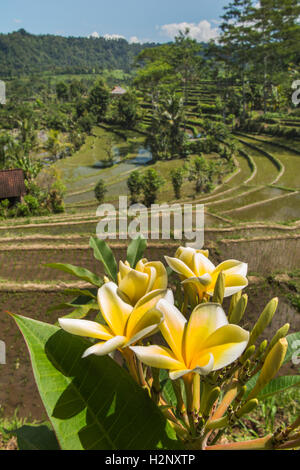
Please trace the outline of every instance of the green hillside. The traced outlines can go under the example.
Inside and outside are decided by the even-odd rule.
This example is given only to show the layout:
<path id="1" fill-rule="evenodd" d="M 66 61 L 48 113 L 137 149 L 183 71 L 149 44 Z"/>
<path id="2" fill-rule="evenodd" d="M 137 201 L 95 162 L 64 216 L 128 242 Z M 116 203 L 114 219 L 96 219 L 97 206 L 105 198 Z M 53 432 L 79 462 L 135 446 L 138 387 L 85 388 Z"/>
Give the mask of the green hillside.
<path id="1" fill-rule="evenodd" d="M 18 31 L 7 34 L 0 34 L 0 77 L 7 77 L 24 74 L 44 72 L 50 71 L 57 74 L 66 73 L 96 73 L 106 69 L 121 69 L 127 72 L 130 70 L 134 57 L 146 47 L 151 47 L 155 44 L 130 44 L 124 39 L 116 39 L 73 37 L 64 37 L 56 35 L 33 35 L 27 32 L 23 28 Z"/>

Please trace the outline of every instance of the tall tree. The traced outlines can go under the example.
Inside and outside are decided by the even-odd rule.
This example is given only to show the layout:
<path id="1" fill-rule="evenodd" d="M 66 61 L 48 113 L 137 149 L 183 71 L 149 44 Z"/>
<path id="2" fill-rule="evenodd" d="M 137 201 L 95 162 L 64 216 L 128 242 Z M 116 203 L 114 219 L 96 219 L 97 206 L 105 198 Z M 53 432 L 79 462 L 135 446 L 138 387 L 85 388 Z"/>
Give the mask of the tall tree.
<path id="1" fill-rule="evenodd" d="M 251 27 L 249 23 L 249 16 L 252 6 L 252 0 L 234 0 L 224 7 L 225 12 L 222 17 L 223 21 L 220 26 L 222 33 L 220 43 L 223 47 L 221 51 L 224 60 L 229 66 L 231 70 L 236 70 L 237 73 L 241 80 L 242 86 L 242 98 L 243 116 L 245 116 L 246 108 L 246 96 L 245 85 L 247 68 L 251 54 Z"/>
<path id="2" fill-rule="evenodd" d="M 110 95 L 108 89 L 103 81 L 104 80 L 98 80 L 94 86 L 91 90 L 88 100 L 88 106 L 90 107 L 90 111 L 96 116 L 97 122 L 101 122 L 105 116 L 108 107 Z"/>
<path id="3" fill-rule="evenodd" d="M 188 27 L 184 31 L 179 31 L 179 34 L 175 37 L 175 41 L 173 49 L 173 53 L 171 56 L 171 61 L 174 68 L 174 71 L 178 73 L 182 84 L 183 94 L 185 102 L 188 100 L 188 91 L 191 84 L 197 77 L 201 65 L 204 60 L 200 54 L 202 50 L 202 45 L 195 40 L 190 38 L 190 31 Z"/>

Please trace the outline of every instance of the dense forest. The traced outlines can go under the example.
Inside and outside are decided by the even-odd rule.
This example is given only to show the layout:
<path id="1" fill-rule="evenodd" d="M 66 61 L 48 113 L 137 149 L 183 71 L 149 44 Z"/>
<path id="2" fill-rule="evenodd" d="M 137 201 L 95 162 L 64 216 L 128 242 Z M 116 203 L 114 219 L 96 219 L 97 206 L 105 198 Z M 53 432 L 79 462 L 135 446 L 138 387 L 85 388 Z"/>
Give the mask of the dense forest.
<path id="1" fill-rule="evenodd" d="M 98 73 L 106 69 L 121 69 L 126 72 L 130 71 L 134 57 L 144 48 L 153 46 L 155 44 L 130 44 L 124 39 L 87 38 L 79 37 L 65 37 L 53 35 L 33 35 L 27 32 L 23 28 L 18 31 L 7 34 L 0 34 L 0 77 L 5 78 L 13 76 L 33 73 L 50 71 L 57 74 L 66 73 Z"/>

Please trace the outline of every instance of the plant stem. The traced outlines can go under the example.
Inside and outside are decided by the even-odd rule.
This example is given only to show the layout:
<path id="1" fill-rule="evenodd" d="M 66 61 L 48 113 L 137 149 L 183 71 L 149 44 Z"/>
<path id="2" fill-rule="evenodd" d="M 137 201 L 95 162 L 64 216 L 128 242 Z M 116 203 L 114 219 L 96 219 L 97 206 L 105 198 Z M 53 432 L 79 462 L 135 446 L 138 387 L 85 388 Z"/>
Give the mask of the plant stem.
<path id="1" fill-rule="evenodd" d="M 205 447 L 205 450 L 267 450 L 273 448 L 272 441 L 272 435 L 269 435 L 262 438 L 246 441 L 223 444 L 213 445 Z"/>
<path id="2" fill-rule="evenodd" d="M 220 418 L 224 415 L 227 410 L 229 406 L 236 397 L 238 393 L 238 385 L 236 380 L 234 380 L 231 385 L 230 389 L 228 390 L 220 404 L 215 412 L 211 418 L 211 421 L 213 421 Z"/>
<path id="3" fill-rule="evenodd" d="M 152 378 L 153 380 L 151 386 L 151 396 L 153 400 L 156 404 L 158 404 L 161 390 L 159 378 L 159 369 L 151 367 L 152 374 Z"/>
<path id="4" fill-rule="evenodd" d="M 140 381 L 140 377 L 138 372 L 134 354 L 129 348 L 127 348 L 122 350 L 123 357 L 125 358 L 129 371 L 130 374 L 136 382 L 140 385 L 142 385 Z"/>
<path id="5" fill-rule="evenodd" d="M 187 411 L 190 429 L 190 431 L 193 437 L 195 437 L 196 433 L 194 418 L 193 407 L 193 375 L 195 374 L 190 373 L 186 374 L 183 378 L 186 392 L 187 402 Z"/>
<path id="6" fill-rule="evenodd" d="M 200 410 L 200 375 L 198 374 L 194 374 L 193 381 L 193 399 L 192 408 L 195 415 L 196 416 L 199 414 Z"/>

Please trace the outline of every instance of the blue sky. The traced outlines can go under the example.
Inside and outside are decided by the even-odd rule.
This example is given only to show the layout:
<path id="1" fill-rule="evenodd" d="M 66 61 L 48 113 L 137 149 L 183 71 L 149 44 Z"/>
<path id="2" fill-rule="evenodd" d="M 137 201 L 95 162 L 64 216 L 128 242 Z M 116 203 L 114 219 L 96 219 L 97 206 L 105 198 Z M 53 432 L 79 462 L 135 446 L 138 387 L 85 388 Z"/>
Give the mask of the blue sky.
<path id="1" fill-rule="evenodd" d="M 229 3 L 229 0 L 0 0 L 0 32 L 6 33 L 23 28 L 33 34 L 60 34 L 66 36 L 80 36 L 97 35 L 104 36 L 119 35 L 133 42 L 149 40 L 159 42 L 170 41 L 183 26 L 190 26 L 191 36 L 199 40 L 207 40 L 217 35 L 218 21 L 223 10 L 223 6 Z"/>

